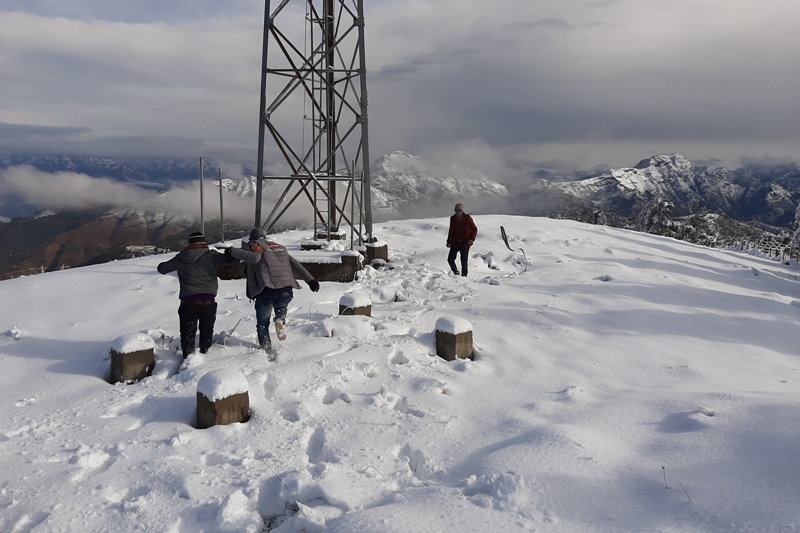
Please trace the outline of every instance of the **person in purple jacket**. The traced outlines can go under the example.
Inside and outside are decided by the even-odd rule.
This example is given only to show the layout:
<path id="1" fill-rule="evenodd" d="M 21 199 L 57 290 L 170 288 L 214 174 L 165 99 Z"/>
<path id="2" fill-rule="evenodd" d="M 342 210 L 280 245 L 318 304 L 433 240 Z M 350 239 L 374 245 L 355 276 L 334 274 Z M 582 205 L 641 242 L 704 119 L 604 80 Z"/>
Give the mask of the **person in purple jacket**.
<path id="1" fill-rule="evenodd" d="M 161 275 L 176 271 L 180 285 L 179 297 L 181 301 L 178 311 L 180 328 L 181 347 L 185 359 L 195 351 L 195 339 L 199 321 L 200 337 L 200 353 L 206 353 L 211 346 L 217 307 L 215 300 L 218 288 L 217 270 L 222 264 L 234 262 L 221 253 L 209 248 L 202 233 L 194 232 L 189 237 L 187 247 L 170 260 L 160 263 L 156 268 Z"/>

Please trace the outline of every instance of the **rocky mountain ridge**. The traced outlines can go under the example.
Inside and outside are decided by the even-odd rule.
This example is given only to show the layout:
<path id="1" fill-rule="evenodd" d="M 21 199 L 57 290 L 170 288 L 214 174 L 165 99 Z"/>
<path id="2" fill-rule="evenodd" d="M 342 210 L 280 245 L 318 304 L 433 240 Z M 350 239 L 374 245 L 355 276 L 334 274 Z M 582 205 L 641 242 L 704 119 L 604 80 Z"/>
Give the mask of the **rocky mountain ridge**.
<path id="1" fill-rule="evenodd" d="M 785 226 L 793 222 L 795 209 L 800 199 L 800 165 L 795 164 L 759 171 L 751 167 L 744 167 L 733 172 L 723 168 L 710 169 L 703 166 L 696 166 L 679 153 L 668 155 L 657 155 L 643 160 L 632 167 L 608 170 L 592 176 L 571 180 L 549 179 L 538 180 L 529 187 L 531 192 L 557 191 L 592 203 L 603 210 L 623 216 L 635 216 L 645 204 L 657 198 L 661 198 L 673 204 L 675 215 L 686 215 L 702 211 L 725 214 L 735 219 L 752 220 L 778 226 Z"/>
<path id="2" fill-rule="evenodd" d="M 374 212 L 385 217 L 413 213 L 418 216 L 421 212 L 442 213 L 442 203 L 479 201 L 483 203 L 490 199 L 508 196 L 508 189 L 503 185 L 474 170 L 459 166 L 439 167 L 426 163 L 418 157 L 399 151 L 378 158 L 371 166 L 372 203 Z"/>

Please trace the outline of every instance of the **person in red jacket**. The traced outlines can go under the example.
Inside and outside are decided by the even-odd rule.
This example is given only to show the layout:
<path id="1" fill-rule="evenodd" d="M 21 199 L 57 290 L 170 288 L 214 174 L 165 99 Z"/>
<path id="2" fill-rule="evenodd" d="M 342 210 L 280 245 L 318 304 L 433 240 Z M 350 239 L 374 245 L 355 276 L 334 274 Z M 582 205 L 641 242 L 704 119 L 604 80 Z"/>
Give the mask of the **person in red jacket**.
<path id="1" fill-rule="evenodd" d="M 448 262 L 451 268 L 452 272 L 456 275 L 460 274 L 466 277 L 468 274 L 468 254 L 469 250 L 477 236 L 477 228 L 471 216 L 464 212 L 464 207 L 462 203 L 455 204 L 454 214 L 450 218 L 450 226 L 446 245 L 450 250 L 448 256 Z M 460 273 L 455 262 L 456 256 L 460 252 L 461 270 Z"/>

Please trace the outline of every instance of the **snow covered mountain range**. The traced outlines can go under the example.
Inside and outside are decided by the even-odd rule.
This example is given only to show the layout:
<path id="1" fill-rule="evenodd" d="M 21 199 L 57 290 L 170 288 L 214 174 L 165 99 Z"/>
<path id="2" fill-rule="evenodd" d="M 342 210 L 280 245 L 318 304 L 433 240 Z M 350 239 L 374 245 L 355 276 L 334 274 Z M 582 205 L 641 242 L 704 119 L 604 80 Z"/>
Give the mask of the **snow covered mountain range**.
<path id="1" fill-rule="evenodd" d="M 390 215 L 401 215 L 411 212 L 417 213 L 433 209 L 441 213 L 443 203 L 448 201 L 471 203 L 473 199 L 482 205 L 488 200 L 508 196 L 508 190 L 505 186 L 492 180 L 480 172 L 456 165 L 445 167 L 437 167 L 429 164 L 417 157 L 400 151 L 396 151 L 376 160 L 371 167 L 371 179 L 373 194 L 372 203 L 375 214 Z"/>
<path id="2" fill-rule="evenodd" d="M 725 214 L 734 219 L 756 221 L 785 228 L 792 222 L 800 197 L 800 165 L 795 163 L 769 167 L 751 165 L 732 171 L 695 165 L 680 154 L 656 155 L 628 168 L 612 169 L 581 178 L 554 176 L 504 185 L 479 172 L 455 165 L 440 168 L 412 155 L 397 151 L 376 159 L 371 166 L 373 215 L 376 221 L 438 216 L 448 212 L 454 202 L 464 202 L 469 212 L 521 214 L 592 221 L 573 213 L 598 210 L 625 217 L 633 217 L 650 201 L 659 197 L 674 204 L 674 215 L 708 212 Z M 72 156 L 0 157 L 0 245 L 11 253 L 0 260 L 0 273 L 59 268 L 107 260 L 132 245 L 150 245 L 172 248 L 194 229 L 192 219 L 198 213 L 172 212 L 173 206 L 195 206 L 199 160 L 178 159 L 166 160 L 121 160 L 110 158 Z M 43 206 L 24 205 L 2 188 L 4 169 L 24 164 L 47 173 L 69 171 L 95 178 L 108 178 L 130 185 L 135 190 L 146 190 L 154 204 L 139 203 L 85 216 L 63 214 L 34 218 Z M 242 177 L 224 177 L 221 186 L 239 201 L 238 211 L 248 213 L 257 188 L 253 170 L 244 165 Z M 285 183 L 268 180 L 264 184 L 265 198 L 278 197 Z M 204 159 L 207 182 L 216 183 L 218 162 Z M 3 210 L 28 208 L 28 218 Z M 236 210 L 226 208 L 226 221 Z"/>
<path id="3" fill-rule="evenodd" d="M 371 166 L 371 186 L 373 213 L 379 218 L 404 218 L 424 212 L 441 214 L 443 203 L 479 201 L 482 205 L 489 199 L 503 198 L 508 195 L 508 189 L 480 172 L 457 165 L 438 167 L 430 164 L 417 157 L 398 150 L 374 161 Z M 243 199 L 255 198 L 256 184 L 255 175 L 240 179 L 223 179 L 223 187 Z M 264 184 L 265 198 L 279 195 L 286 183 L 275 180 L 266 180 Z"/>
<path id="4" fill-rule="evenodd" d="M 648 201 L 658 197 L 675 204 L 675 214 L 688 214 L 703 209 L 713 212 L 721 212 L 733 218 L 758 221 L 779 226 L 788 225 L 793 219 L 796 206 L 800 198 L 800 165 L 790 164 L 769 169 L 745 167 L 732 172 L 723 168 L 710 169 L 703 166 L 696 166 L 679 153 L 668 155 L 657 155 L 641 161 L 633 167 L 607 170 L 599 174 L 573 180 L 547 179 L 531 184 L 531 191 L 555 190 L 592 202 L 604 210 L 626 216 L 635 216 Z"/>

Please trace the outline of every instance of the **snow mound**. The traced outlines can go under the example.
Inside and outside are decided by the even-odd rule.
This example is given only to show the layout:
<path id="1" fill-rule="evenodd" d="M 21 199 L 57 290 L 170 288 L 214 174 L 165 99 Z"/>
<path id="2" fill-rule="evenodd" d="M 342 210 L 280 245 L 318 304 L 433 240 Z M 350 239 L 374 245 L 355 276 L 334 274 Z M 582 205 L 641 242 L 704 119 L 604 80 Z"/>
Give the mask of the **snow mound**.
<path id="1" fill-rule="evenodd" d="M 339 303 L 341 306 L 352 307 L 363 307 L 370 306 L 372 302 L 369 296 L 362 291 L 354 290 L 352 292 L 345 294 L 340 298 Z"/>
<path id="2" fill-rule="evenodd" d="M 112 343 L 112 349 L 119 354 L 126 354 L 155 348 L 155 341 L 147 333 L 134 333 L 120 336 Z"/>
<path id="3" fill-rule="evenodd" d="M 436 321 L 435 330 L 455 335 L 472 331 L 472 324 L 468 321 L 458 317 L 447 316 L 441 317 Z"/>
<path id="4" fill-rule="evenodd" d="M 249 385 L 246 377 L 240 372 L 236 370 L 227 368 L 210 371 L 199 380 L 197 387 L 197 392 L 201 393 L 212 402 L 235 395 L 249 392 Z"/>

